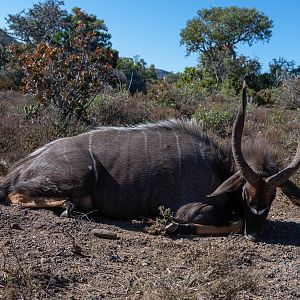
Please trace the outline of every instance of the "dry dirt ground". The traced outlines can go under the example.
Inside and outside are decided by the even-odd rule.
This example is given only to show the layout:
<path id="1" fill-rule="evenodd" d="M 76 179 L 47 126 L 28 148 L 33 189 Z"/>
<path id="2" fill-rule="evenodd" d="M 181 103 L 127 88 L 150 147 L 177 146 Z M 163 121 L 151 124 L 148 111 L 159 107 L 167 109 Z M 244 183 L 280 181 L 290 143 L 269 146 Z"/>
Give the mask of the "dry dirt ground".
<path id="1" fill-rule="evenodd" d="M 103 219 L 93 215 L 78 215 L 78 218 L 64 219 L 59 217 L 59 211 L 22 209 L 18 207 L 0 205 L 0 299 L 296 299 L 300 298 L 300 208 L 293 205 L 286 198 L 279 194 L 271 210 L 264 237 L 261 241 L 254 243 L 246 240 L 240 235 L 225 237 L 176 236 L 172 237 L 153 236 L 144 232 L 146 224 L 140 221 L 125 222 Z M 119 239 L 111 240 L 96 237 L 90 231 L 95 228 L 106 229 L 118 235 Z"/>

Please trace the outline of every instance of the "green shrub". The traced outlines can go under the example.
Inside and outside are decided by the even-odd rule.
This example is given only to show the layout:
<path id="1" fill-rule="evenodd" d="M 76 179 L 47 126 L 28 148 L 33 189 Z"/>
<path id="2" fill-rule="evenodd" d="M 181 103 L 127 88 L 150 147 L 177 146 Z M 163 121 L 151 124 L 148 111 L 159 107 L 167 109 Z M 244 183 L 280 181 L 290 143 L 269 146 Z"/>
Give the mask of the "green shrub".
<path id="1" fill-rule="evenodd" d="M 21 84 L 21 82 L 22 76 L 20 72 L 14 69 L 6 69 L 0 71 L 0 90 L 17 90 Z"/>
<path id="2" fill-rule="evenodd" d="M 300 109 L 300 78 L 296 76 L 288 75 L 286 75 L 285 78 L 282 83 L 282 96 L 281 101 L 285 108 L 292 109 Z"/>
<path id="3" fill-rule="evenodd" d="M 127 124 L 130 125 L 138 123 L 142 123 L 149 120 L 149 112 L 152 110 L 151 103 L 145 100 L 143 95 L 140 99 L 138 94 L 133 95 L 135 96 L 131 96 L 128 90 L 121 90 L 119 91 L 106 91 L 96 96 L 92 102 L 88 112 L 92 117 L 94 125 L 116 125 L 118 126 Z"/>
<path id="4" fill-rule="evenodd" d="M 227 77 L 224 81 L 221 86 L 221 92 L 226 95 L 229 96 L 233 97 L 236 96 L 241 89 L 241 85 L 239 81 L 235 78 L 229 77 Z"/>
<path id="5" fill-rule="evenodd" d="M 274 104 L 274 100 L 272 90 L 270 89 L 263 89 L 257 92 L 253 91 L 253 102 L 259 106 L 264 105 L 269 105 Z"/>
<path id="6" fill-rule="evenodd" d="M 174 88 L 174 85 L 165 83 L 158 83 L 160 84 L 155 84 L 150 87 L 147 96 L 159 106 L 163 107 L 178 108 L 177 103 L 177 97 L 178 97 L 176 88 Z"/>
<path id="7" fill-rule="evenodd" d="M 201 123 L 206 130 L 211 130 L 221 136 L 225 136 L 229 135 L 233 122 L 235 118 L 235 113 L 233 109 L 229 109 L 224 111 L 224 107 L 218 105 L 210 107 L 207 107 L 203 105 L 200 105 L 194 114 L 193 117 L 197 122 Z"/>
<path id="8" fill-rule="evenodd" d="M 191 116 L 194 112 L 197 105 L 203 101 L 205 97 L 204 95 L 203 88 L 199 82 L 195 81 L 193 83 L 177 84 L 159 83 L 161 84 L 152 85 L 149 89 L 147 96 L 147 98 L 157 106 L 164 108 L 169 108 L 174 110 L 178 112 L 183 116 L 187 117 Z"/>
<path id="9" fill-rule="evenodd" d="M 173 215 L 170 208 L 166 208 L 162 206 L 160 206 L 159 209 L 160 216 L 156 218 L 156 219 L 147 229 L 146 227 L 146 232 L 153 235 L 166 235 L 165 227 L 172 221 L 173 217 Z"/>
<path id="10" fill-rule="evenodd" d="M 271 112 L 270 117 L 271 123 L 275 125 L 280 125 L 284 123 L 284 112 L 280 110 L 275 110 Z"/>
<path id="11" fill-rule="evenodd" d="M 205 97 L 204 95 L 203 88 L 200 83 L 199 81 L 194 81 L 194 82 L 182 85 L 183 86 L 179 89 L 179 93 L 180 99 L 178 102 L 182 105 L 180 106 L 189 105 L 196 105 L 203 101 Z"/>

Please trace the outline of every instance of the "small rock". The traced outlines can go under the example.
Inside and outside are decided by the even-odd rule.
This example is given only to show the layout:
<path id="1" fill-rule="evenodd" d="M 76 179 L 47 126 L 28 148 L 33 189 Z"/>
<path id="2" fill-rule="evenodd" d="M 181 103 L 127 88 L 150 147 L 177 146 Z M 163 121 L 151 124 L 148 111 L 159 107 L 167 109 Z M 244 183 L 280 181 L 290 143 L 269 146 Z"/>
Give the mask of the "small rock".
<path id="1" fill-rule="evenodd" d="M 10 225 L 11 229 L 19 230 L 23 230 L 20 226 L 20 225 L 16 223 L 13 223 Z"/>
<path id="2" fill-rule="evenodd" d="M 92 232 L 91 233 L 96 236 L 101 238 L 108 239 L 119 239 L 118 235 L 107 230 L 99 229 L 94 229 L 90 231 Z"/>
<path id="3" fill-rule="evenodd" d="M 45 265 L 44 264 L 49 262 L 49 259 L 44 257 L 43 256 L 40 260 L 41 265 Z"/>
<path id="4" fill-rule="evenodd" d="M 10 245 L 12 242 L 10 240 L 6 240 L 3 245 L 6 246 Z"/>

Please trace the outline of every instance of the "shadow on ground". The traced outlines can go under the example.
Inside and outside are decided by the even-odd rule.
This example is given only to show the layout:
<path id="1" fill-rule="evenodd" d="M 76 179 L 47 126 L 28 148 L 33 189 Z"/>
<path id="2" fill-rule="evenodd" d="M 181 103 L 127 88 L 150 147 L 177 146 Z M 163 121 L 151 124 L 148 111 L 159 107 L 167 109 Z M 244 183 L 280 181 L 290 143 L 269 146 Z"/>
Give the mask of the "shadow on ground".
<path id="1" fill-rule="evenodd" d="M 300 224 L 297 223 L 292 221 L 274 221 L 268 220 L 266 227 L 265 233 L 262 241 L 268 244 L 275 244 L 295 246 L 300 246 Z"/>
<path id="2" fill-rule="evenodd" d="M 265 232 L 262 238 L 261 237 L 261 242 L 268 244 L 271 244 L 296 246 L 300 247 L 300 224 L 292 221 L 288 221 L 276 220 L 277 221 L 268 220 L 265 227 Z M 101 216 L 96 213 L 86 215 L 84 214 L 79 214 L 77 218 L 96 223 L 116 226 L 122 229 L 130 231 L 139 232 L 144 232 L 147 227 L 151 225 L 151 219 L 129 221 L 121 220 L 109 219 Z M 176 238 L 176 236 L 172 235 L 169 237 L 172 239 Z M 58 210 L 54 210 L 55 214 L 58 214 Z M 190 235 L 187 236 L 190 237 Z"/>

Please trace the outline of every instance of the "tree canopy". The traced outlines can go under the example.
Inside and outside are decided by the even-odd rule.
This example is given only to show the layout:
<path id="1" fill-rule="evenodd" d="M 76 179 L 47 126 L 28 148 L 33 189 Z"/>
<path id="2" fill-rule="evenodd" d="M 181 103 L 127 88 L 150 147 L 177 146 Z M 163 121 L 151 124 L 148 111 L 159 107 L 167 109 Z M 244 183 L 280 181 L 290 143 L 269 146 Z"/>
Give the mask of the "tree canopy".
<path id="1" fill-rule="evenodd" d="M 21 41 L 31 45 L 34 45 L 40 42 L 51 42 L 54 36 L 58 32 L 63 31 L 66 25 L 65 19 L 68 15 L 67 11 L 62 9 L 61 6 L 64 5 L 64 1 L 54 0 L 47 0 L 47 1 L 34 4 L 32 8 L 27 11 L 23 10 L 15 15 L 9 14 L 6 20 L 8 24 L 8 28 L 13 35 L 15 37 Z"/>
<path id="2" fill-rule="evenodd" d="M 73 120 L 78 121 L 89 122 L 89 118 L 87 110 L 93 98 L 98 94 L 105 84 L 107 74 L 116 62 L 117 58 L 117 52 L 110 49 L 109 34 L 100 35 L 99 28 L 106 29 L 104 22 L 97 20 L 97 18 L 84 12 L 79 8 L 75 8 L 67 20 L 67 25 L 63 31 L 55 32 L 53 37 L 48 40 L 39 42 L 28 47 L 28 43 L 10 46 L 11 65 L 21 73 L 23 74 L 23 90 L 34 95 L 35 105 L 27 108 L 26 113 L 30 117 L 36 115 L 45 109 L 54 110 L 54 123 L 61 128 L 69 126 Z"/>
<path id="3" fill-rule="evenodd" d="M 237 55 L 236 50 L 237 43 L 247 44 L 250 46 L 254 43 L 259 41 L 268 42 L 271 37 L 273 22 L 265 15 L 255 9 L 243 8 L 232 6 L 230 7 L 213 7 L 209 9 L 202 9 L 197 12 L 197 16 L 188 21 L 186 27 L 181 30 L 181 44 L 186 46 L 187 55 L 193 52 L 199 53 L 199 67 L 205 82 L 214 90 L 219 89 L 219 85 L 225 83 L 232 88 L 236 89 L 235 85 L 239 85 L 241 78 L 247 74 L 259 74 L 260 68 L 258 61 L 249 59 L 242 55 Z"/>
<path id="4" fill-rule="evenodd" d="M 158 79 L 156 74 L 155 67 L 152 63 L 147 69 L 147 64 L 144 59 L 141 59 L 137 54 L 133 59 L 124 57 L 118 59 L 116 68 L 124 73 L 128 81 L 129 87 L 130 92 L 133 93 L 137 91 L 144 92 L 146 91 L 146 81 L 152 82 Z"/>
<path id="5" fill-rule="evenodd" d="M 6 18 L 10 32 L 18 39 L 32 46 L 34 46 L 41 42 L 51 44 L 57 44 L 66 46 L 70 44 L 69 40 L 72 39 L 74 34 L 77 34 L 79 24 L 85 24 L 85 26 L 80 29 L 86 31 L 81 33 L 83 34 L 94 33 L 93 42 L 89 44 L 92 50 L 98 47 L 111 47 L 111 37 L 105 24 L 103 19 L 99 19 L 94 15 L 85 13 L 81 9 L 76 7 L 69 13 L 62 8 L 65 2 L 57 0 L 45 0 L 47 1 L 35 4 L 27 11 L 24 10 L 19 13 L 14 15 L 10 15 Z"/>
<path id="6" fill-rule="evenodd" d="M 186 27 L 181 30 L 181 44 L 186 46 L 187 53 L 188 55 L 193 52 L 208 53 L 214 50 L 218 50 L 226 48 L 233 50 L 236 44 L 241 43 L 247 44 L 250 46 L 257 41 L 264 41 L 268 42 L 271 37 L 272 33 L 273 22 L 265 15 L 255 9 L 233 7 L 214 7 L 210 9 L 203 9 L 198 11 L 197 16 L 188 21 Z"/>

